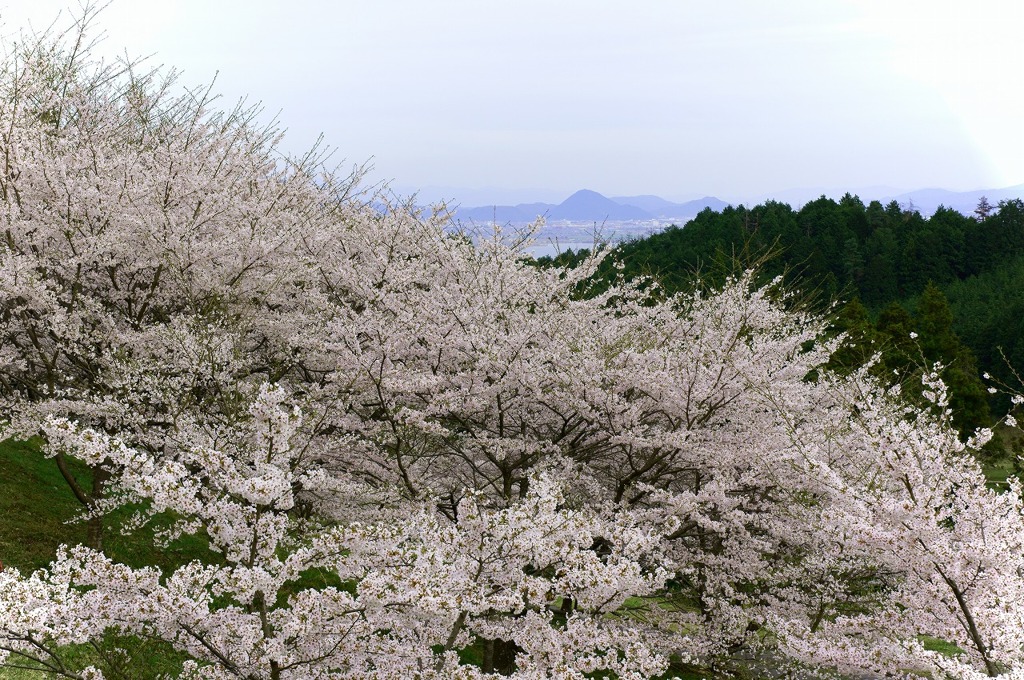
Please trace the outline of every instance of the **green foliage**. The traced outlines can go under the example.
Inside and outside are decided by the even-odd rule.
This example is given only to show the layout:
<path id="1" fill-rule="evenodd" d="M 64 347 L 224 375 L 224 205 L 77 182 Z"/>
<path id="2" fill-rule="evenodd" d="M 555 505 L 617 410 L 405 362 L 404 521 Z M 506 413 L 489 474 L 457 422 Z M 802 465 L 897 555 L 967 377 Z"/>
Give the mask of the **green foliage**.
<path id="1" fill-rule="evenodd" d="M 714 285 L 740 270 L 756 265 L 764 280 L 780 276 L 818 301 L 822 310 L 832 299 L 849 301 L 837 308 L 833 331 L 847 333 L 848 342 L 832 361 L 832 370 L 850 370 L 880 351 L 879 373 L 900 380 L 909 394 L 920 393 L 920 370 L 925 363 L 942 363 L 955 423 L 964 437 L 975 428 L 992 425 L 991 414 L 1006 412 L 1008 404 L 988 395 L 979 373 L 988 372 L 1006 384 L 1017 384 L 1009 366 L 1024 367 L 1024 240 L 1024 200 L 1004 201 L 983 216 L 968 217 L 942 206 L 927 220 L 912 208 L 892 202 L 885 206 L 875 200 L 867 205 L 849 193 L 836 201 L 823 196 L 798 209 L 773 201 L 752 207 L 729 207 L 717 212 L 707 208 L 682 228 L 674 226 L 650 237 L 621 245 L 597 275 L 608 282 L 618 275 L 655 277 L 667 293 L 686 291 L 698 285 Z M 579 260 L 581 253 L 566 253 L 553 260 L 565 265 Z"/>
<path id="2" fill-rule="evenodd" d="M 931 364 L 938 363 L 943 365 L 942 377 L 950 391 L 950 406 L 953 412 L 953 422 L 963 436 L 978 428 L 990 424 L 991 418 L 984 385 L 980 381 L 976 360 L 970 349 L 963 345 L 953 329 L 953 316 L 945 295 L 929 281 L 917 302 L 916 326 L 918 330 L 920 347 L 925 359 Z"/>
<path id="3" fill-rule="evenodd" d="M 845 334 L 847 340 L 831 357 L 827 368 L 841 373 L 845 373 L 863 365 L 872 358 L 873 354 L 881 349 L 878 332 L 872 322 L 867 309 L 858 298 L 854 298 L 840 309 L 834 319 L 831 330 L 835 335 Z"/>
<path id="4" fill-rule="evenodd" d="M 990 270 L 953 283 L 946 290 L 957 333 L 974 352 L 981 368 L 1006 385 L 1021 387 L 1010 367 L 1016 368 L 1019 373 L 1024 365 L 1024 255 L 1006 260 Z M 996 403 L 997 412 L 1003 412 L 1009 407 L 1005 400 Z M 989 217 L 985 224 L 991 223 L 997 217 Z"/>

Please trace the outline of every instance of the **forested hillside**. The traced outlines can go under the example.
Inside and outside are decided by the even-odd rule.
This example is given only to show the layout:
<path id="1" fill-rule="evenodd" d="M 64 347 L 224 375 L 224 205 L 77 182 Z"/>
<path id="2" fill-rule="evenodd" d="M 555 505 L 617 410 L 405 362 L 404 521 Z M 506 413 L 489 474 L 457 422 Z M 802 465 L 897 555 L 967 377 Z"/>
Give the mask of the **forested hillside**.
<path id="1" fill-rule="evenodd" d="M 838 201 L 823 197 L 796 210 L 787 204 L 771 201 L 751 208 L 730 206 L 718 212 L 707 208 L 683 228 L 674 226 L 658 234 L 619 246 L 615 259 L 627 277 L 652 273 L 669 292 L 690 288 L 698 272 L 703 281 L 720 279 L 740 265 L 758 263 L 766 279 L 781 275 L 814 296 L 819 305 L 840 301 L 835 329 L 848 331 L 860 346 L 842 355 L 853 364 L 864 360 L 877 350 L 883 353 L 882 369 L 887 373 L 897 372 L 909 385 L 915 383 L 922 360 L 945 364 L 944 378 L 950 384 L 957 423 L 963 433 L 989 423 L 991 409 L 1005 413 L 1006 403 L 988 402 L 982 372 L 1011 385 L 1018 383 L 1011 369 L 1024 367 L 1024 241 L 1024 201 L 1011 199 L 994 206 L 983 200 L 971 216 L 941 207 L 928 219 L 910 206 L 873 202 L 867 205 L 849 193 Z M 558 260 L 565 264 L 581 254 L 566 253 Z M 608 261 L 602 275 L 611 277 L 616 269 Z"/>

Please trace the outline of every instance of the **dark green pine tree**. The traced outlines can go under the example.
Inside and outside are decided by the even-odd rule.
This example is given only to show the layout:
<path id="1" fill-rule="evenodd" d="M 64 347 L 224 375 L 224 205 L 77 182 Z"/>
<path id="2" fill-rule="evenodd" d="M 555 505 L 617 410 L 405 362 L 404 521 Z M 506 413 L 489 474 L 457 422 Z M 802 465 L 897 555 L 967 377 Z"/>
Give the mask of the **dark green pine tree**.
<path id="1" fill-rule="evenodd" d="M 871 321 L 867 308 L 855 297 L 840 309 L 830 328 L 833 337 L 843 333 L 847 337 L 843 343 L 830 358 L 826 368 L 842 374 L 849 373 L 866 363 L 879 349 L 874 326 Z"/>
<path id="2" fill-rule="evenodd" d="M 914 320 L 908 311 L 897 302 L 892 302 L 883 309 L 876 324 L 877 335 L 882 346 L 883 355 L 881 367 L 887 376 L 892 376 L 907 384 L 911 375 L 915 373 L 921 362 L 920 352 L 911 336 L 914 331 Z"/>
<path id="3" fill-rule="evenodd" d="M 941 375 L 949 390 L 950 404 L 953 414 L 953 423 L 965 439 L 977 429 L 991 424 L 991 417 L 985 388 L 978 373 L 977 363 L 973 354 L 960 340 L 953 330 L 953 316 L 945 294 L 929 281 L 917 302 L 916 325 L 919 335 L 919 345 L 924 356 L 930 363 L 941 363 L 944 367 Z"/>
<path id="4" fill-rule="evenodd" d="M 924 355 L 930 362 L 941 362 L 946 365 L 955 357 L 959 341 L 952 329 L 953 316 L 946 298 L 942 291 L 929 280 L 917 301 L 915 326 L 920 336 L 919 344 Z"/>

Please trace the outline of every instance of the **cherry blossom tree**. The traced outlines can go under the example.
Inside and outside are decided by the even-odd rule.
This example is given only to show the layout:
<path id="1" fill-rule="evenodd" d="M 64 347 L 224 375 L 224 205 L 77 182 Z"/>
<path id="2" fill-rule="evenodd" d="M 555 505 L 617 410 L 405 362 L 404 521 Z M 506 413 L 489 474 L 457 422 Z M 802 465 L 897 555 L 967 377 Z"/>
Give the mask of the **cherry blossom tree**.
<path id="1" fill-rule="evenodd" d="M 45 428 L 49 445 L 70 448 L 90 461 L 107 461 L 130 471 L 120 477 L 124 492 L 151 502 L 153 512 L 173 507 L 181 521 L 174 531 L 203 531 L 224 559 L 218 564 L 191 563 L 167 575 L 150 568 L 129 569 L 84 546 L 62 552 L 46 574 L 10 579 L 3 591 L 25 603 L 3 623 L 13 657 L 45 653 L 60 657 L 51 647 L 85 641 L 110 628 L 166 639 L 208 665 L 186 665 L 186 674 L 205 677 L 479 677 L 479 670 L 460 667 L 455 650 L 466 646 L 474 635 L 514 640 L 521 650 L 516 661 L 524 678 L 608 668 L 625 677 L 648 677 L 665 669 L 666 658 L 650 651 L 649 634 L 605 615 L 616 611 L 628 595 L 655 593 L 667 576 L 655 566 L 661 537 L 628 514 L 584 506 L 569 507 L 557 481 L 539 472 L 523 502 L 497 509 L 478 496 L 463 498 L 456 523 L 440 518 L 430 503 L 383 512 L 375 524 L 319 522 L 295 519 L 296 490 L 379 504 L 378 492 L 301 467 L 301 416 L 281 388 L 264 387 L 250 406 L 251 421 L 233 433 L 231 451 L 196 447 L 164 463 L 94 430 L 82 430 L 66 419 L 51 419 Z M 332 574 L 332 586 L 296 590 L 293 585 L 312 569 Z M 561 613 L 557 593 L 572 593 L 572 614 L 560 628 L 552 623 Z M 600 556 L 590 549 L 595 536 L 615 535 L 614 547 Z"/>
<path id="2" fill-rule="evenodd" d="M 318 220 L 344 221 L 351 181 L 315 176 L 318 156 L 287 160 L 276 152 L 277 131 L 255 125 L 256 109 L 237 108 L 226 113 L 210 109 L 212 99 L 206 89 L 173 94 L 175 76 L 140 70 L 139 63 L 97 64 L 90 56 L 86 27 L 93 14 L 88 10 L 78 27 L 56 38 L 26 39 L 5 50 L 1 143 L 5 156 L 0 188 L 4 221 L 2 353 L 0 380 L 11 435 L 32 436 L 45 415 L 63 415 L 126 439 L 149 450 L 174 453 L 181 428 L 230 422 L 237 387 L 254 375 L 272 379 L 287 366 L 287 348 L 279 346 L 274 316 L 262 312 L 287 308 L 302 284 L 305 235 Z M 80 487 L 58 454 L 57 461 L 77 496 L 95 515 L 89 543 L 100 546 L 100 506 L 109 468 L 95 468 L 91 490 Z"/>
<path id="3" fill-rule="evenodd" d="M 958 440 L 938 373 L 924 375 L 932 409 L 913 409 L 862 371 L 835 377 L 822 368 L 839 341 L 824 341 L 825 324 L 776 282 L 760 287 L 749 273 L 714 289 L 667 297 L 650 282 L 619 281 L 598 291 L 589 285 L 603 252 L 570 269 L 539 268 L 502 234 L 458 234 L 445 213 L 359 193 L 357 177 L 326 170 L 317 152 L 295 160 L 277 152 L 277 131 L 257 126 L 255 110 L 217 111 L 207 90 L 178 92 L 172 79 L 133 63 L 101 64 L 90 58 L 86 27 L 9 46 L 0 81 L 2 261 L 0 265 L 0 388 L 7 436 L 39 436 L 85 506 L 92 528 L 85 545 L 62 547 L 50 567 L 31 574 L 0 570 L 0 664 L 33 666 L 67 677 L 102 678 L 103 668 L 77 667 L 67 651 L 110 633 L 164 641 L 184 655 L 183 678 L 652 678 L 682 663 L 716 674 L 755 658 L 795 672 L 931 673 L 935 677 L 1024 675 L 1024 520 L 1021 488 L 990 491 L 968 448 Z M 157 539 L 171 550 L 181 536 L 197 536 L 211 549 L 172 568 L 121 565 L 104 552 L 100 530 L 105 512 L 120 506 L 136 510 L 120 532 L 158 524 Z M 66 469 L 69 456 L 91 466 L 94 486 L 85 489 Z M 926 648 L 934 637 L 963 650 L 951 657 Z"/>

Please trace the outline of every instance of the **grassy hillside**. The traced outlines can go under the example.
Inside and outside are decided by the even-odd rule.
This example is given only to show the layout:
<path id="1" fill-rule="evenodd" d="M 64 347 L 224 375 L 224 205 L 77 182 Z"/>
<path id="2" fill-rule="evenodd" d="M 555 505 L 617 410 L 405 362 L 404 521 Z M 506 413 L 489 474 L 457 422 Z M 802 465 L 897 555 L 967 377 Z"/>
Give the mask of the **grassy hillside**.
<path id="1" fill-rule="evenodd" d="M 86 536 L 85 524 L 76 520 L 82 509 L 52 460 L 43 456 L 35 442 L 2 441 L 0 446 L 0 559 L 7 568 L 16 568 L 25 573 L 44 567 L 53 559 L 59 546 L 84 543 Z M 182 657 L 165 643 L 111 634 L 100 644 L 79 646 L 70 650 L 69 660 L 77 667 L 95 665 L 102 668 L 106 678 L 113 680 L 135 680 L 177 675 Z M 108 531 L 105 540 L 108 554 L 116 560 L 135 565 L 146 564 L 169 566 L 182 563 L 204 554 L 203 542 L 194 538 L 180 542 L 166 551 L 153 546 L 151 531 L 123 537 L 115 531 Z M 33 680 L 55 676 L 34 670 L 0 668 L 0 680 Z M 90 481 L 89 468 L 71 459 L 70 467 L 80 481 Z M 109 524 L 116 525 L 121 517 L 116 514 Z"/>
<path id="2" fill-rule="evenodd" d="M 85 540 L 85 527 L 73 521 L 82 508 L 68 487 L 53 461 L 42 456 L 34 444 L 3 440 L 0 444 L 0 518 L 0 559 L 7 567 L 15 567 L 24 572 L 43 567 L 51 560 L 60 544 L 76 544 Z M 88 477 L 88 469 L 72 462 L 74 471 L 84 479 Z"/>

